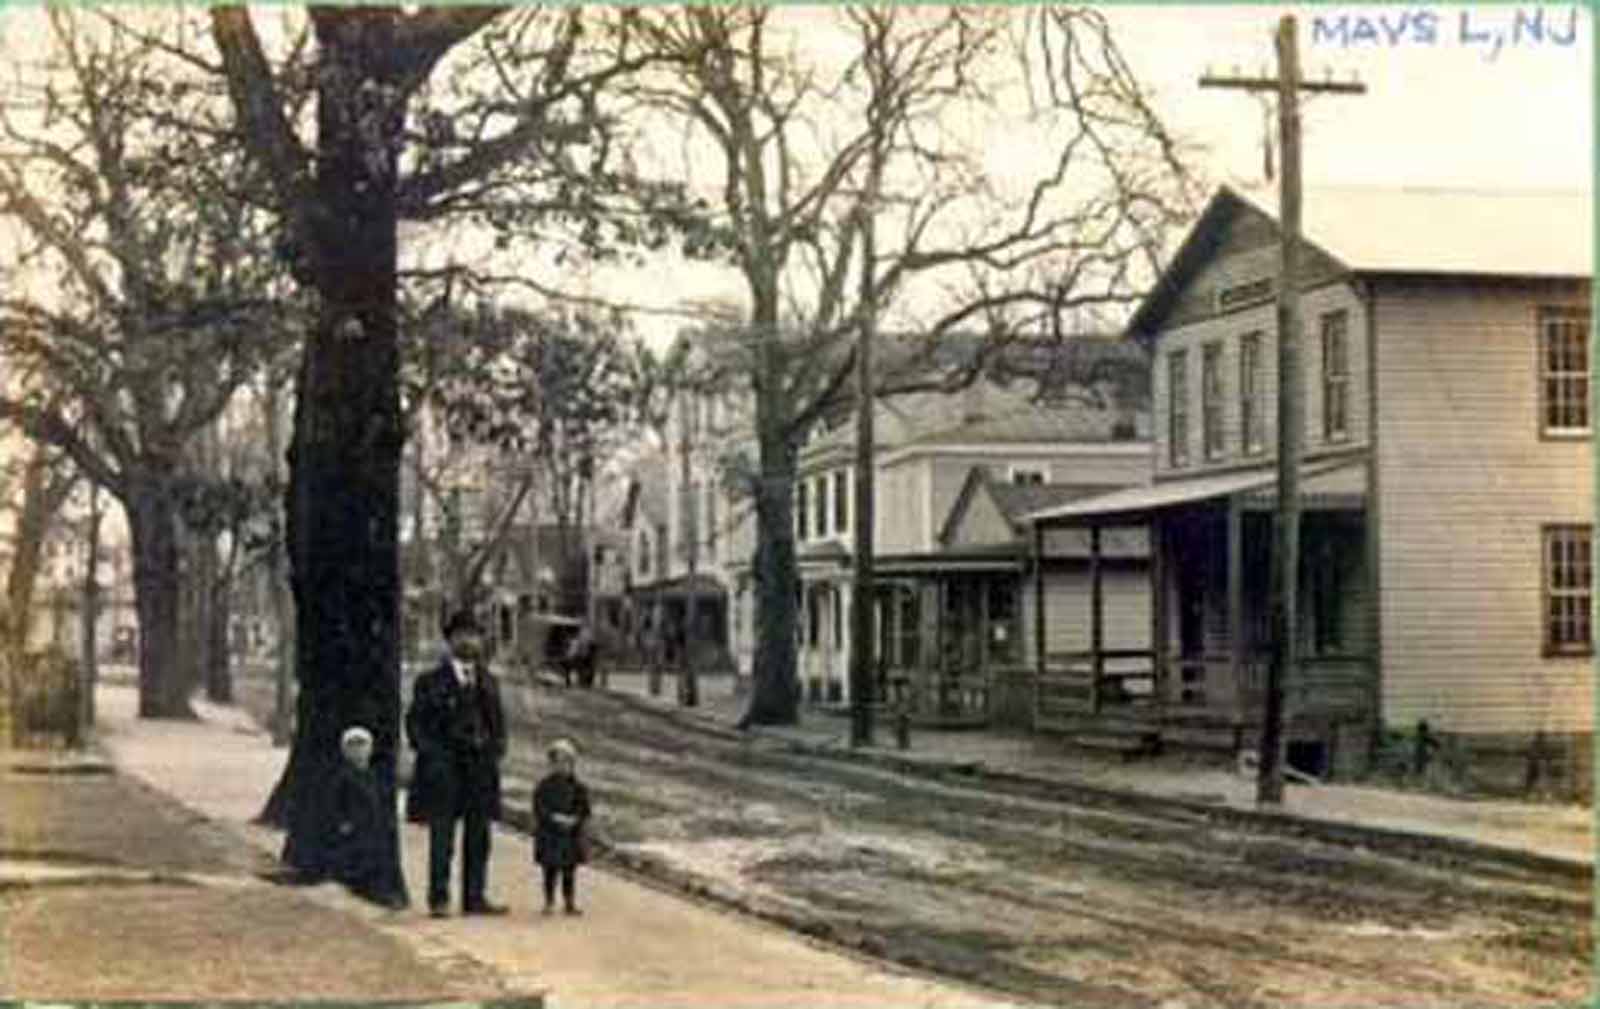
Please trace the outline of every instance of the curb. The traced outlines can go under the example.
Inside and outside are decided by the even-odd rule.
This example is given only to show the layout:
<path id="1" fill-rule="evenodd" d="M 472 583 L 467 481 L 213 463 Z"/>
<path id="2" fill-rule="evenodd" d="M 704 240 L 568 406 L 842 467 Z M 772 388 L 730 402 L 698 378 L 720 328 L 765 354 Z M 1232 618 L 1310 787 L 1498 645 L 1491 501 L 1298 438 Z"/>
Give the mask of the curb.
<path id="1" fill-rule="evenodd" d="M 743 732 L 712 723 L 706 714 L 663 707 L 647 699 L 620 692 L 606 692 L 634 710 L 654 715 L 722 739 L 760 739 L 775 742 L 792 751 L 845 763 L 867 764 L 922 778 L 937 779 L 957 778 L 1001 784 L 1022 795 L 1059 801 L 1068 798 L 1088 805 L 1121 807 L 1171 817 L 1174 813 L 1294 837 L 1309 837 L 1350 847 L 1367 847 L 1438 864 L 1485 863 L 1548 874 L 1588 885 L 1594 881 L 1594 866 L 1586 862 L 1483 842 L 1372 825 L 1356 824 L 1286 812 L 1241 808 L 992 768 L 982 762 L 901 757 L 885 752 L 852 750 L 832 744 L 793 739 L 759 726 Z"/>

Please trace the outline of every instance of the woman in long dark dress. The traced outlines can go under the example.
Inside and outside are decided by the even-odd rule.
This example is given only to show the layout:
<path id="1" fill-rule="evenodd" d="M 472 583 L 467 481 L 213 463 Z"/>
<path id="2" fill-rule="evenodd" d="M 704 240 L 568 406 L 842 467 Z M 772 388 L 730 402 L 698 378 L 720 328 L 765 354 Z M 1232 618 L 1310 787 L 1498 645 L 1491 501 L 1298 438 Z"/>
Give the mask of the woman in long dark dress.
<path id="1" fill-rule="evenodd" d="M 577 866 L 587 860 L 585 830 L 591 811 L 587 787 L 576 777 L 575 768 L 577 756 L 575 747 L 563 738 L 552 744 L 548 751 L 551 769 L 534 790 L 533 811 L 535 821 L 534 858 L 543 870 L 544 914 L 550 914 L 554 908 L 556 884 L 559 880 L 566 913 L 576 915 L 581 913 L 576 901 L 575 884 Z"/>

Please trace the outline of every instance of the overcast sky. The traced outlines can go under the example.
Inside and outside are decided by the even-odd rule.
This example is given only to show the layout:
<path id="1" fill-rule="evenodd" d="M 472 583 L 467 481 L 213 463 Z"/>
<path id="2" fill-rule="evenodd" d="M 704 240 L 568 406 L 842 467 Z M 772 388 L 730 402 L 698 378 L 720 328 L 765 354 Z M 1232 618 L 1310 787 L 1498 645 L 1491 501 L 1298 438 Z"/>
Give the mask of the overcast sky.
<path id="1" fill-rule="evenodd" d="M 1588 11 L 1574 6 L 1318 6 L 1106 6 L 1132 70 L 1154 91 L 1157 108 L 1173 130 L 1207 149 L 1200 168 L 1213 181 L 1263 182 L 1262 136 L 1272 127 L 1264 99 L 1240 91 L 1199 88 L 1197 79 L 1209 69 L 1263 75 L 1274 71 L 1272 36 L 1280 14 L 1297 13 L 1303 74 L 1311 78 L 1355 76 L 1369 88 L 1364 96 L 1313 96 L 1304 109 L 1304 174 L 1309 183 L 1585 189 L 1593 186 L 1593 38 Z M 597 290 L 621 288 L 646 298 L 650 287 L 670 298 L 742 297 L 742 286 L 729 269 L 702 265 L 675 271 L 670 286 L 602 275 Z M 37 11 L 0 12 L 4 51 L 23 52 Z M 680 323 L 668 317 L 644 324 L 653 335 L 670 335 Z M 1026 156 L 1008 159 L 1030 174 L 1037 169 Z"/>
<path id="2" fill-rule="evenodd" d="M 1209 70 L 1258 76 L 1275 74 L 1273 35 L 1282 13 L 1297 14 L 1303 76 L 1355 78 L 1366 84 L 1367 94 L 1311 96 L 1303 110 L 1303 168 L 1308 185 L 1323 184 L 1587 190 L 1593 187 L 1593 36 L 1589 13 L 1578 7 L 1272 6 L 1164 6 L 1118 5 L 1105 8 L 1133 70 L 1154 92 L 1158 109 L 1174 130 L 1207 148 L 1202 169 L 1215 182 L 1263 183 L 1262 135 L 1276 124 L 1266 118 L 1272 106 L 1246 92 L 1199 88 L 1198 79 Z M 677 291 L 740 293 L 738 281 L 707 266 L 685 271 Z M 646 329 L 670 330 L 673 324 L 663 321 Z"/>
<path id="3" fill-rule="evenodd" d="M 1304 110 L 1304 170 L 1309 182 L 1529 188 L 1589 188 L 1593 181 L 1593 49 L 1589 13 L 1576 7 L 1323 6 L 1310 7 L 1118 7 L 1109 9 L 1124 50 L 1142 78 L 1157 90 L 1162 109 L 1176 127 L 1215 147 L 1210 165 L 1216 173 L 1260 180 L 1261 107 L 1243 92 L 1197 88 L 1196 81 L 1207 69 L 1273 72 L 1272 35 L 1278 18 L 1287 11 L 1297 14 L 1303 75 L 1320 79 L 1331 69 L 1340 80 L 1354 73 L 1369 89 L 1364 96 L 1316 96 Z"/>

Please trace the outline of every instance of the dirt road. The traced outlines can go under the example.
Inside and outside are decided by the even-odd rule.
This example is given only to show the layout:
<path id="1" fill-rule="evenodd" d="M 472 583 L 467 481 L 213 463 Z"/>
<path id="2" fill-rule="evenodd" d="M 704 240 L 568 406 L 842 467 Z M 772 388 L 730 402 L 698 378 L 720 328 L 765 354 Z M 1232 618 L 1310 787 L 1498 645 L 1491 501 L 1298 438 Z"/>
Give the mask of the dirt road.
<path id="1" fill-rule="evenodd" d="M 596 796 L 599 835 L 611 851 L 601 859 L 871 954 L 1048 1004 L 1109 1007 L 1394 1006 L 1503 1007 L 1580 1001 L 1588 991 L 1592 949 L 1589 893 L 1573 880 L 1491 862 L 1436 861 L 1238 827 L 1187 809 L 1019 794 L 990 780 L 918 777 L 800 752 L 769 738 L 704 730 L 598 692 L 537 688 L 506 691 L 518 734 L 507 769 L 509 809 L 526 809 L 527 783 L 542 773 L 541 747 L 557 734 L 574 737 L 583 754 L 580 770 Z"/>
<path id="2" fill-rule="evenodd" d="M 707 733 L 598 693 L 542 689 L 517 703 L 531 706 L 531 736 L 547 741 L 554 731 L 576 738 L 614 857 L 875 954 L 1048 1003 L 1082 1006 L 1504 1006 L 1581 999 L 1587 992 L 1591 961 L 1590 900 L 1573 882 L 1497 865 L 1435 864 L 1301 838 L 1268 835 L 1220 825 L 1187 810 L 1138 811 L 1009 794 L 992 784 L 929 780 L 806 754 L 736 734 Z M 509 771 L 518 778 L 535 775 L 537 746 L 531 737 L 517 747 Z"/>

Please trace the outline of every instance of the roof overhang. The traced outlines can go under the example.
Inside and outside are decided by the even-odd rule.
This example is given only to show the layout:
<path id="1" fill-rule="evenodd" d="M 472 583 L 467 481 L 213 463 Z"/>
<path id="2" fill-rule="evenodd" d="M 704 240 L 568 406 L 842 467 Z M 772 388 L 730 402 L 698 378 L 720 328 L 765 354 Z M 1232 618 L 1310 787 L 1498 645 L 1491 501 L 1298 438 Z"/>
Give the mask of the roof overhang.
<path id="1" fill-rule="evenodd" d="M 1245 507 L 1272 507 L 1276 499 L 1277 469 L 1270 467 L 1166 482 L 1148 486 L 1130 488 L 1025 515 L 1023 521 L 1042 526 L 1082 525 L 1142 522 L 1163 511 L 1246 494 Z M 1362 491 L 1334 485 L 1345 483 L 1340 477 L 1364 475 L 1364 459 L 1345 458 L 1302 465 L 1302 503 L 1316 503 L 1325 498 L 1332 507 L 1360 507 L 1366 497 Z M 1327 478 L 1328 488 L 1318 486 L 1318 478 Z"/>

